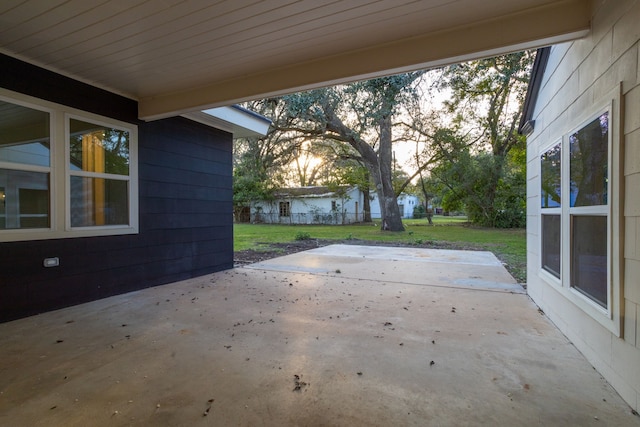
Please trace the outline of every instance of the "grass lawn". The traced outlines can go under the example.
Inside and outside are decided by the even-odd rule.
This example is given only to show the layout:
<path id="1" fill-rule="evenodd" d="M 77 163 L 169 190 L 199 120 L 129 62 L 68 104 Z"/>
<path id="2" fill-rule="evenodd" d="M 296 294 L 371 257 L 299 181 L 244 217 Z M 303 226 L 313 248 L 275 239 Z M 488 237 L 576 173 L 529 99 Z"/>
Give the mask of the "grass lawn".
<path id="1" fill-rule="evenodd" d="M 374 225 L 295 225 L 255 224 L 234 224 L 234 251 L 252 249 L 257 250 L 269 248 L 270 244 L 292 242 L 302 237 L 314 239 L 343 241 L 356 239 L 364 244 L 368 241 L 373 242 L 390 242 L 398 244 L 428 247 L 435 243 L 449 243 L 454 247 L 476 250 L 487 250 L 493 252 L 507 267 L 516 280 L 521 283 L 526 283 L 526 234 L 524 229 L 491 229 L 471 226 L 464 217 L 454 217 L 434 216 L 434 226 L 429 226 L 426 219 L 403 220 L 406 232 L 384 232 L 379 230 L 379 222 Z"/>

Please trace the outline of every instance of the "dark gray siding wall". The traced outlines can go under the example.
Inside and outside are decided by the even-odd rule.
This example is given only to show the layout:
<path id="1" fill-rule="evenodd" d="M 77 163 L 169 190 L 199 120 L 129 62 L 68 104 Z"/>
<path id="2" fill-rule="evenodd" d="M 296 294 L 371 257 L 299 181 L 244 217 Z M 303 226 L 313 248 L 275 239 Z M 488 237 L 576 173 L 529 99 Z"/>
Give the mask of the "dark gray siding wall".
<path id="1" fill-rule="evenodd" d="M 94 113 L 137 124 L 139 132 L 139 234 L 133 235 L 0 243 L 0 321 L 5 321 L 92 300 L 231 268 L 233 263 L 232 184 L 232 135 L 182 118 L 172 118 L 149 123 L 137 121 L 137 102 L 35 67 L 0 54 L 0 86 L 8 89 Z M 43 268 L 43 258 L 60 257 L 60 267 Z"/>

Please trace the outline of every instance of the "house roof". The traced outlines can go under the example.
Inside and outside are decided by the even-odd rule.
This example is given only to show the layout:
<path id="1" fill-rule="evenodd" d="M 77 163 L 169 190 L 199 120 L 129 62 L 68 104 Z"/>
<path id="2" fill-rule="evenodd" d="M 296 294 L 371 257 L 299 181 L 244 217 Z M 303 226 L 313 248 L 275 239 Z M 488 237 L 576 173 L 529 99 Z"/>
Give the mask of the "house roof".
<path id="1" fill-rule="evenodd" d="M 336 196 L 337 190 L 331 190 L 326 186 L 305 186 L 301 187 L 283 188 L 276 191 L 274 196 L 281 198 L 317 198 L 332 197 Z M 337 188 L 339 189 L 347 191 L 355 187 L 342 186 Z"/>
<path id="2" fill-rule="evenodd" d="M 262 136 L 266 135 L 271 124 L 271 120 L 261 115 L 237 105 L 233 105 L 228 107 L 219 107 L 197 112 L 186 113 L 182 116 L 232 133 L 235 138 L 258 136 Z"/>
<path id="3" fill-rule="evenodd" d="M 530 134 L 533 130 L 536 122 L 533 120 L 533 114 L 539 91 L 542 84 L 542 80 L 547 64 L 550 51 L 550 47 L 540 48 L 536 53 L 536 57 L 531 71 L 531 75 L 523 108 L 523 113 L 519 124 L 518 133 L 526 135 Z"/>
<path id="4" fill-rule="evenodd" d="M 538 47 L 582 37 L 589 32 L 592 0 L 316 0 L 171 0 L 155 1 L 139 0 L 117 1 L 92 0 L 4 0 L 0 5 L 0 52 L 24 61 L 137 100 L 140 118 L 149 120 L 230 105 L 238 102 L 366 78 L 431 67 L 528 48 Z"/>

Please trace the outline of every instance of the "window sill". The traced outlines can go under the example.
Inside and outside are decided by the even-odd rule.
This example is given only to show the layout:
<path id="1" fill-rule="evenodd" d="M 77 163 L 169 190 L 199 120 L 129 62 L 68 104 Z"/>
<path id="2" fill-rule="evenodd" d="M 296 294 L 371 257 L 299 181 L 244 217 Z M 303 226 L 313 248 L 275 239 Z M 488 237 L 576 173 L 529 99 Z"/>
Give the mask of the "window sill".
<path id="1" fill-rule="evenodd" d="M 38 229 L 3 230 L 0 234 L 0 242 L 7 242 L 30 241 L 41 240 L 64 239 L 72 238 L 95 237 L 118 235 L 139 234 L 138 227 L 126 226 L 114 226 L 112 227 L 95 227 L 83 229 L 75 229 L 67 231 L 58 231 Z"/>

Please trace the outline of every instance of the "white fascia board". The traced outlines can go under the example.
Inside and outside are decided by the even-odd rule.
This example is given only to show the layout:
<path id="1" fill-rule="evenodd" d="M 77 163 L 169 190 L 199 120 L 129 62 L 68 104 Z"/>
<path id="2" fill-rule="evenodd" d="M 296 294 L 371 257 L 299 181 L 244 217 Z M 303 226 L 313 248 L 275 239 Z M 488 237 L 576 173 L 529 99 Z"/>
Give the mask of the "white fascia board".
<path id="1" fill-rule="evenodd" d="M 265 117 L 251 111 L 235 105 L 229 106 L 213 108 L 198 112 L 194 112 L 182 114 L 182 116 L 201 123 L 232 133 L 234 138 L 263 136 L 267 134 L 271 121 Z"/>

